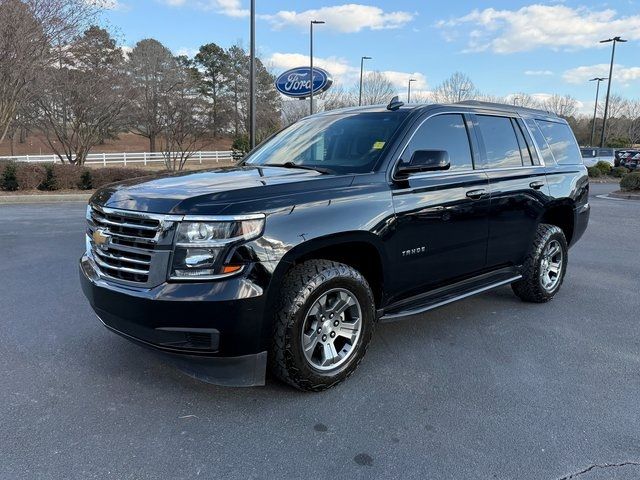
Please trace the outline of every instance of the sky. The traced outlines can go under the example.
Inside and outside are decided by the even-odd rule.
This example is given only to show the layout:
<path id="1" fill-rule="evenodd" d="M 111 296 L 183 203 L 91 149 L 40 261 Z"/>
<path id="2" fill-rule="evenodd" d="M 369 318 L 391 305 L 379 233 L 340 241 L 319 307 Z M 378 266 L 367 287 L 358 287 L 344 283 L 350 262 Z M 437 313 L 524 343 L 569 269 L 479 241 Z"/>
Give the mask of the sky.
<path id="1" fill-rule="evenodd" d="M 361 56 L 374 57 L 365 64 L 367 69 L 385 72 L 401 94 L 406 92 L 408 78 L 416 78 L 411 90 L 428 92 L 454 72 L 459 71 L 468 75 L 483 93 L 502 96 L 523 92 L 540 97 L 551 94 L 569 94 L 576 98 L 583 113 L 591 111 L 594 105 L 595 85 L 589 78 L 608 76 L 612 44 L 599 44 L 600 40 L 619 35 L 630 41 L 617 46 L 612 92 L 631 98 L 640 98 L 640 0 L 618 0 L 606 2 L 569 0 L 541 1 L 495 0 L 491 1 L 369 0 L 336 1 L 322 0 L 257 0 L 257 47 L 260 58 L 276 74 L 293 67 L 309 64 L 309 20 L 324 20 L 326 24 L 317 26 L 314 35 L 314 62 L 333 74 L 335 82 L 349 88 L 358 81 Z M 202 44 L 213 42 L 225 47 L 238 43 L 249 48 L 249 0 L 102 0 L 107 9 L 103 17 L 123 46 L 134 46 L 137 41 L 151 37 L 160 41 L 176 53 L 193 55 Z"/>

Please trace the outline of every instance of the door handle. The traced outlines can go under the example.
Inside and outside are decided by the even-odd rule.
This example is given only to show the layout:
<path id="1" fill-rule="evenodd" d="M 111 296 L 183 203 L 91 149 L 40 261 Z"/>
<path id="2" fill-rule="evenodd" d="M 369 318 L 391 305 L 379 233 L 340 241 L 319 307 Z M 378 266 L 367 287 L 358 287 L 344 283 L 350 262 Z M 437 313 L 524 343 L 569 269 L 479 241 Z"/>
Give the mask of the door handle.
<path id="1" fill-rule="evenodd" d="M 536 190 L 537 190 L 541 189 L 544 185 L 544 182 L 539 181 L 535 181 L 530 183 L 530 187 Z"/>
<path id="2" fill-rule="evenodd" d="M 476 190 L 471 190 L 466 193 L 466 196 L 470 199 L 471 199 L 475 200 L 480 199 L 486 194 L 486 190 L 484 189 L 478 189 Z"/>

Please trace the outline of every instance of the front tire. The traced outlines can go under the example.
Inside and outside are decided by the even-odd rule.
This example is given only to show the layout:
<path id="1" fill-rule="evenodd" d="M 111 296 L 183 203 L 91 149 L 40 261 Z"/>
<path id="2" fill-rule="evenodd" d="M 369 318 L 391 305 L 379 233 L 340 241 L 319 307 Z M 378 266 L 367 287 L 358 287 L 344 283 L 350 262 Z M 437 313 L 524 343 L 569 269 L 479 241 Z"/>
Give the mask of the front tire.
<path id="1" fill-rule="evenodd" d="M 513 291 L 519 298 L 526 302 L 539 303 L 547 302 L 553 298 L 559 290 L 564 280 L 568 259 L 568 247 L 564 233 L 559 227 L 547 224 L 540 224 L 537 229 L 531 249 L 525 260 L 522 271 L 523 278 L 512 284 Z"/>
<path id="2" fill-rule="evenodd" d="M 280 307 L 276 315 L 271 355 L 271 371 L 281 380 L 301 390 L 318 391 L 327 389 L 342 381 L 352 374 L 362 360 L 372 336 L 375 322 L 375 303 L 371 289 L 363 276 L 356 270 L 348 265 L 326 260 L 310 260 L 294 267 L 286 276 L 283 284 Z"/>

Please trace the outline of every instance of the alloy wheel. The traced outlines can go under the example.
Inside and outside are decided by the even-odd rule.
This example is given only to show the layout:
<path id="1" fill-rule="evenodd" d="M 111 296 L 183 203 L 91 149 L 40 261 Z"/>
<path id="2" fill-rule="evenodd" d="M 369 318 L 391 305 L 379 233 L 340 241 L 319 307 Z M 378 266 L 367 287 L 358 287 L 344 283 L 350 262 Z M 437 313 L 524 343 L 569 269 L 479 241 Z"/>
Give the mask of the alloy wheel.
<path id="1" fill-rule="evenodd" d="M 313 304 L 306 315 L 302 330 L 302 345 L 305 358 L 312 367 L 318 370 L 325 371 L 335 369 L 349 360 L 355 351 L 362 329 L 362 309 L 354 294 L 344 288 L 337 288 L 329 291 L 320 296 Z"/>

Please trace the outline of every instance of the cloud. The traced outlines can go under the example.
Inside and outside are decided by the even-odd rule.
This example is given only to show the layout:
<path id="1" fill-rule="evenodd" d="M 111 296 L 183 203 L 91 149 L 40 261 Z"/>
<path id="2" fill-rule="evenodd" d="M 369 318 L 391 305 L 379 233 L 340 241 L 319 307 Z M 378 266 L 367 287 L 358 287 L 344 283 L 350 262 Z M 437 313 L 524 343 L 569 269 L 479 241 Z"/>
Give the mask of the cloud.
<path id="1" fill-rule="evenodd" d="M 354 33 L 365 29 L 378 30 L 399 28 L 410 22 L 416 14 L 402 11 L 386 12 L 379 7 L 360 4 L 344 4 L 307 10 L 299 12 L 295 11 L 280 11 L 272 15 L 265 15 L 261 17 L 271 22 L 275 29 L 280 29 L 286 27 L 308 28 L 311 20 L 322 20 L 327 23 L 322 28 L 333 30 L 344 33 Z"/>
<path id="2" fill-rule="evenodd" d="M 359 75 L 359 69 L 348 64 L 346 60 L 335 56 L 323 58 L 314 56 L 314 66 L 323 68 L 333 75 L 335 83 L 349 83 L 354 81 Z M 267 66 L 279 72 L 292 68 L 309 65 L 309 55 L 294 53 L 274 53 L 266 61 Z"/>
<path id="3" fill-rule="evenodd" d="M 420 92 L 424 93 L 428 88 L 426 77 L 421 73 L 416 72 L 410 73 L 394 71 L 387 71 L 389 70 L 380 72 L 383 74 L 389 79 L 394 86 L 400 90 L 408 90 L 408 83 L 410 79 L 415 79 L 416 81 L 412 83 L 412 92 L 416 93 Z"/>
<path id="4" fill-rule="evenodd" d="M 92 5 L 96 7 L 108 10 L 120 10 L 125 8 L 124 4 L 123 4 L 117 0 L 85 0 L 85 3 Z"/>
<path id="5" fill-rule="evenodd" d="M 335 84 L 349 88 L 358 81 L 360 73 L 360 67 L 351 65 L 345 59 L 337 57 L 328 57 L 324 58 L 314 57 L 314 66 L 326 69 L 333 76 Z M 426 90 L 428 86 L 427 80 L 423 73 L 415 72 L 402 72 L 390 70 L 380 72 L 386 76 L 393 85 L 401 91 L 407 89 L 409 79 L 413 77 L 416 81 L 412 86 L 412 90 L 419 91 Z M 296 53 L 274 53 L 266 61 L 267 66 L 279 73 L 285 70 L 301 66 L 305 66 L 309 64 L 309 56 Z"/>
<path id="6" fill-rule="evenodd" d="M 528 76 L 551 76 L 555 74 L 551 70 L 547 70 L 527 70 L 523 73 Z"/>
<path id="7" fill-rule="evenodd" d="M 198 0 L 194 1 L 190 0 L 163 0 L 164 3 L 170 6 L 178 7 L 188 5 L 192 5 L 205 10 L 212 10 L 218 13 L 231 17 L 238 18 L 247 17 L 250 13 L 248 9 L 242 8 L 242 4 L 241 0 Z"/>
<path id="8" fill-rule="evenodd" d="M 551 5 L 534 4 L 515 10 L 500 10 L 492 8 L 476 10 L 462 17 L 436 23 L 448 41 L 454 41 L 461 28 L 469 29 L 466 52 L 492 51 L 501 54 L 528 51 L 540 48 L 549 48 L 553 50 L 567 49 L 572 50 L 595 47 L 599 45 L 599 41 L 615 35 L 621 35 L 630 40 L 640 39 L 640 15 L 619 16 L 615 10 L 609 9 L 597 11 L 582 7 L 572 8 L 561 4 Z"/>
<path id="9" fill-rule="evenodd" d="M 258 18 L 270 22 L 274 29 L 282 29 L 287 27 L 302 28 L 309 28 L 309 20 L 322 20 L 326 22 L 322 29 L 334 30 L 343 33 L 354 33 L 366 29 L 376 30 L 400 28 L 412 20 L 416 14 L 403 11 L 387 12 L 378 7 L 360 4 L 345 4 L 301 11 L 289 10 L 283 10 L 268 14 L 258 14 Z M 160 0 L 165 4 L 176 7 L 185 6 L 191 6 L 207 10 L 211 10 L 223 15 L 235 18 L 247 17 L 250 13 L 248 8 L 243 8 L 247 0 Z M 116 0 L 97 0 L 101 1 L 118 1 Z"/>
<path id="10" fill-rule="evenodd" d="M 189 58 L 193 58 L 194 57 L 199 53 L 199 49 L 195 48 L 181 47 L 174 53 L 178 56 L 185 56 Z"/>
<path id="11" fill-rule="evenodd" d="M 564 71 L 563 78 L 567 83 L 576 84 L 581 84 L 586 82 L 595 77 L 609 77 L 609 72 L 610 64 L 605 63 L 588 66 L 581 66 Z M 621 83 L 626 86 L 635 81 L 640 81 L 640 67 L 628 67 L 615 63 L 613 79 Z"/>

